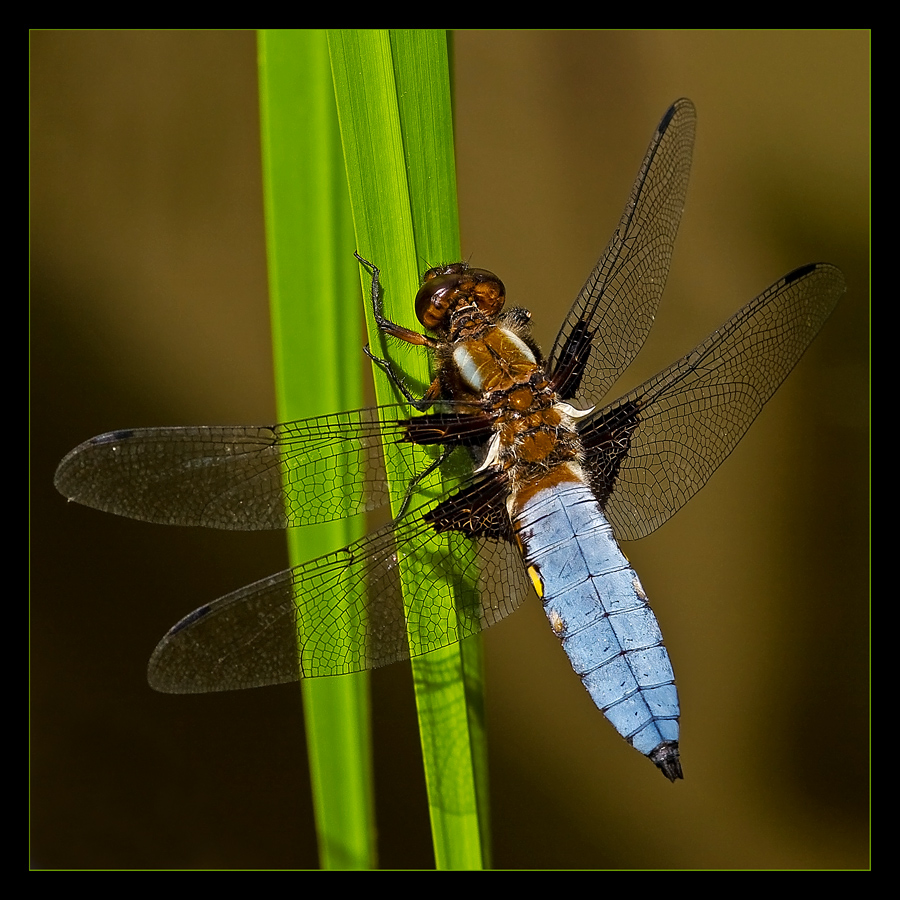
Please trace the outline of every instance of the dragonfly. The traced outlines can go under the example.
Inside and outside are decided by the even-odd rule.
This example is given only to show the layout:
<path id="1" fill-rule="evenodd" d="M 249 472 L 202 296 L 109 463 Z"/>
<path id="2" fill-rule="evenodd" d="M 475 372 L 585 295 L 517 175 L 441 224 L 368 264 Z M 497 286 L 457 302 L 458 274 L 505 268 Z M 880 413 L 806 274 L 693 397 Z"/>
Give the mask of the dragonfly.
<path id="1" fill-rule="evenodd" d="M 625 395 L 603 405 L 606 394 L 645 343 L 662 294 L 686 197 L 697 115 L 691 101 L 681 98 L 668 109 L 652 137 L 618 226 L 568 313 L 546 360 L 530 335 L 530 312 L 504 308 L 507 291 L 496 274 L 460 262 L 428 269 L 414 303 L 425 334 L 394 324 L 384 313 L 379 268 L 357 254 L 370 279 L 371 302 L 380 332 L 433 353 L 437 375 L 420 397 L 389 360 L 366 350 L 404 398 L 400 403 L 275 425 L 129 429 L 96 436 L 72 450 L 57 467 L 55 486 L 69 499 L 106 512 L 155 523 L 237 530 L 278 529 L 332 521 L 392 504 L 397 513 L 389 523 L 346 547 L 237 590 L 190 613 L 164 636 L 148 663 L 149 684 L 164 692 L 202 692 L 238 689 L 362 671 L 435 651 L 495 624 L 535 596 L 593 701 L 622 737 L 674 782 L 683 777 L 679 745 L 680 707 L 671 660 L 646 592 L 618 543 L 643 538 L 667 521 L 707 482 L 799 360 L 845 292 L 844 275 L 827 262 L 801 266 L 774 283 L 681 359 Z"/>

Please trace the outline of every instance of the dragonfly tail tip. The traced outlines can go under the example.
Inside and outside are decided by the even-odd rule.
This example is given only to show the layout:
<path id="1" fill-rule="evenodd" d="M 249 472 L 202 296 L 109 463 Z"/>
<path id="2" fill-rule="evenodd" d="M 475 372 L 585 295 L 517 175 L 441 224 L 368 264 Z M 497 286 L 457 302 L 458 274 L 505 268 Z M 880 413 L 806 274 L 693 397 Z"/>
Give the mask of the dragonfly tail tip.
<path id="1" fill-rule="evenodd" d="M 678 779 L 684 779 L 677 741 L 667 741 L 660 744 L 650 753 L 649 757 L 668 779 L 673 783 Z"/>

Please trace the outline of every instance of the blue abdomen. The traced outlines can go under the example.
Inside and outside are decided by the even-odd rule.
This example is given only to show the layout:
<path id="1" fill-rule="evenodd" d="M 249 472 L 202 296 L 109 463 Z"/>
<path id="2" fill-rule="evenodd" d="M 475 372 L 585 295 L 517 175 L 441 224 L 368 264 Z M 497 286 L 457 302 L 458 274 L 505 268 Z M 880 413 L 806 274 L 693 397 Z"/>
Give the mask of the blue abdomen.
<path id="1" fill-rule="evenodd" d="M 539 489 L 521 504 L 515 515 L 515 528 L 522 545 L 525 564 L 538 592 L 551 625 L 595 703 L 624 738 L 640 751 L 651 758 L 671 780 L 682 776 L 678 755 L 679 705 L 672 667 L 655 617 L 638 578 L 618 546 L 598 501 L 586 484 L 569 480 Z"/>

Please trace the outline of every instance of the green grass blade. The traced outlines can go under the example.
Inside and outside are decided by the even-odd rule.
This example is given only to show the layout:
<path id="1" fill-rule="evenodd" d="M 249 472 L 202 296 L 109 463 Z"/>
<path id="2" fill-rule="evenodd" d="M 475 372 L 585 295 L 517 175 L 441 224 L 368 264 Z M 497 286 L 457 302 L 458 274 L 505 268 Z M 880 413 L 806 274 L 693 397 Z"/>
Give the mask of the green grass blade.
<path id="1" fill-rule="evenodd" d="M 423 267 L 460 258 L 446 34 L 438 31 L 331 31 L 329 35 L 334 81 L 358 251 L 381 268 L 387 316 L 396 322 L 420 331 L 411 308 Z M 479 637 L 412 661 L 437 868 L 447 869 L 480 868 L 488 866 L 487 784 L 482 695 L 483 675 Z M 392 341 L 388 349 L 371 320 L 368 334 L 376 354 L 386 351 L 413 384 L 427 385 L 431 379 L 427 354 Z M 431 579 L 429 595 L 451 612 L 446 627 L 456 627 L 455 612 L 473 602 L 471 561 L 460 560 L 459 593 L 450 596 L 450 586 Z M 411 586 L 428 582 L 429 570 L 413 560 L 402 568 L 404 581 Z M 381 404 L 398 400 L 387 380 L 376 372 L 376 393 Z M 368 278 L 363 275 L 364 288 L 368 293 Z"/>
<path id="2" fill-rule="evenodd" d="M 259 38 L 260 93 L 269 275 L 279 420 L 286 421 L 362 406 L 358 280 L 345 171 L 339 137 L 326 38 L 323 31 L 261 31 Z M 367 674 L 303 681 L 304 708 L 321 866 L 332 869 L 372 868 L 375 864 L 375 839 Z M 292 566 L 347 544 L 362 533 L 362 523 L 345 521 L 288 534 Z"/>

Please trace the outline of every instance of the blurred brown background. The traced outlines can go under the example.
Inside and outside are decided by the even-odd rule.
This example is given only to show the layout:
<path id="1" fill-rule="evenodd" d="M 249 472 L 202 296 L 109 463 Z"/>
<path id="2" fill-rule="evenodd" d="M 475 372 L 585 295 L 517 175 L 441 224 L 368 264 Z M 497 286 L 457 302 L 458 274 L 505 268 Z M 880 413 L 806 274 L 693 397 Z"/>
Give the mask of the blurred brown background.
<path id="1" fill-rule="evenodd" d="M 456 116 L 463 253 L 503 277 L 512 302 L 532 308 L 544 349 L 616 224 L 653 128 L 671 100 L 689 95 L 700 113 L 692 180 L 670 279 L 652 337 L 621 387 L 630 387 L 681 355 L 780 275 L 803 263 L 826 259 L 845 270 L 849 291 L 812 348 L 711 483 L 675 519 L 644 541 L 624 546 L 656 608 L 675 665 L 681 697 L 685 781 L 673 786 L 619 738 L 590 703 L 535 602 L 486 635 L 494 856 L 496 867 L 782 868 L 861 867 L 868 864 L 869 744 L 869 230 L 870 42 L 868 32 L 531 32 L 458 32 L 455 37 Z M 34 867 L 313 867 L 317 862 L 299 694 L 295 686 L 199 697 L 158 696 L 145 685 L 145 662 L 165 630 L 194 607 L 286 565 L 283 536 L 194 532 L 133 523 L 67 504 L 51 486 L 55 464 L 76 443 L 108 429 L 146 425 L 272 421 L 274 411 L 265 270 L 254 32 L 31 32 L 31 853 Z M 433 866 L 408 667 L 397 666 L 373 674 L 381 865 Z"/>

